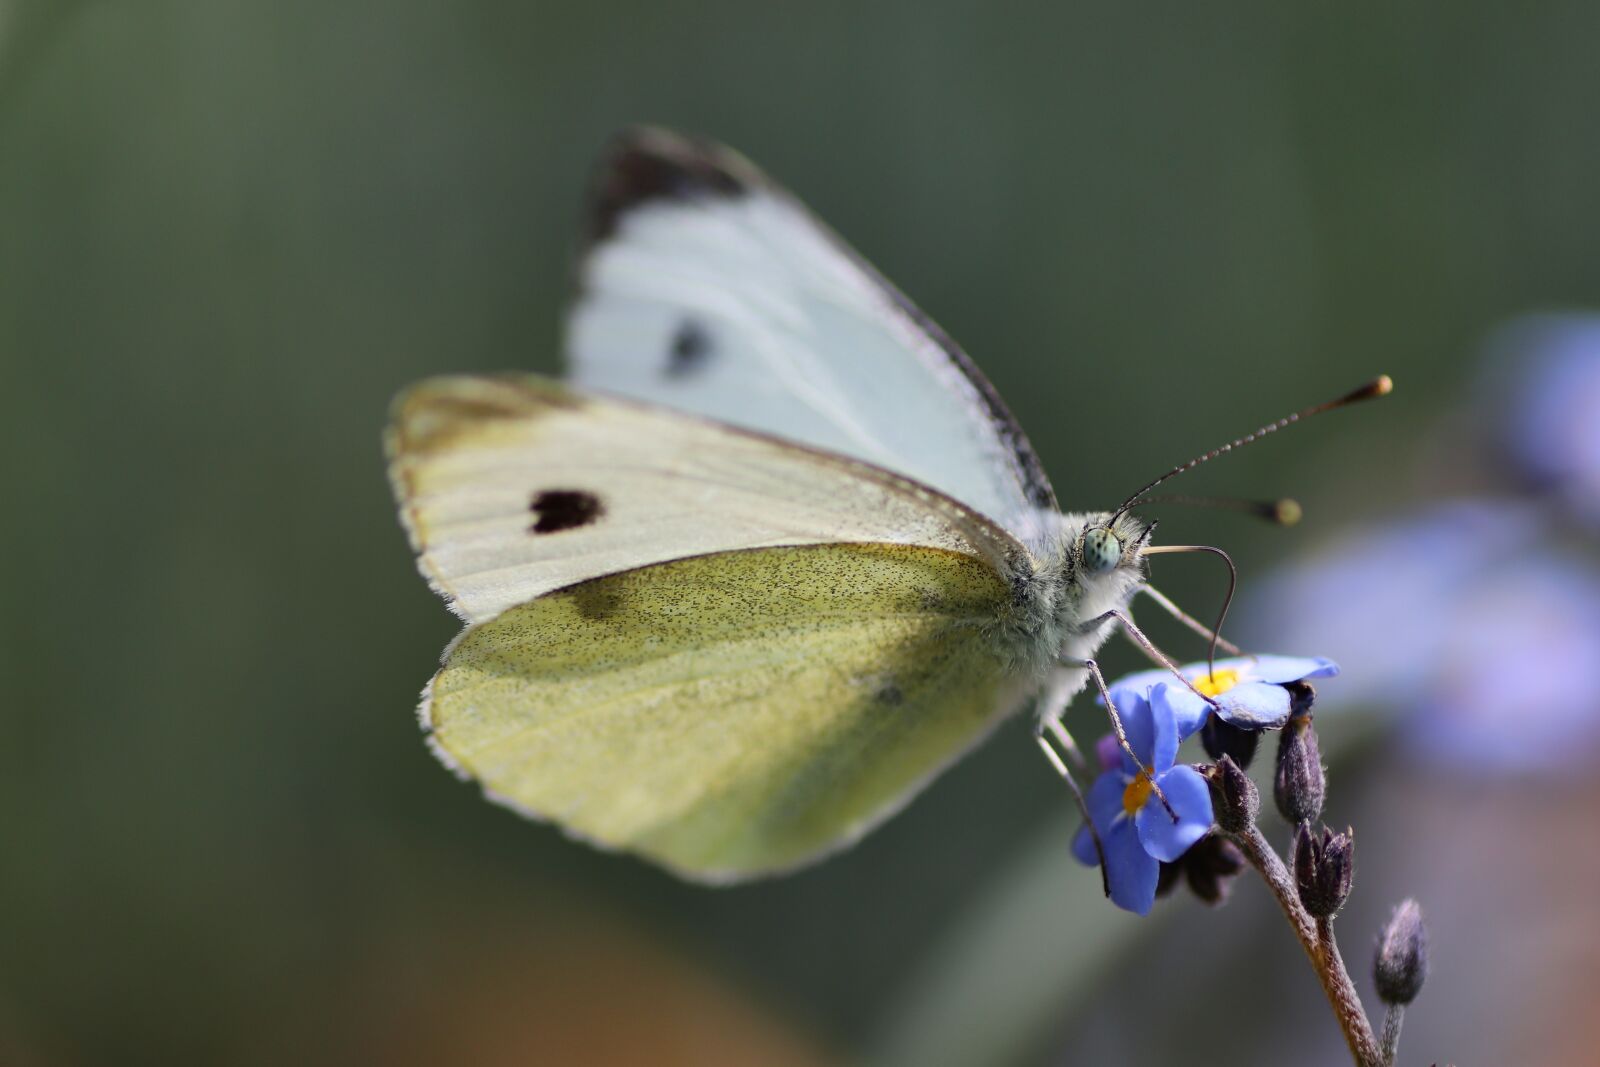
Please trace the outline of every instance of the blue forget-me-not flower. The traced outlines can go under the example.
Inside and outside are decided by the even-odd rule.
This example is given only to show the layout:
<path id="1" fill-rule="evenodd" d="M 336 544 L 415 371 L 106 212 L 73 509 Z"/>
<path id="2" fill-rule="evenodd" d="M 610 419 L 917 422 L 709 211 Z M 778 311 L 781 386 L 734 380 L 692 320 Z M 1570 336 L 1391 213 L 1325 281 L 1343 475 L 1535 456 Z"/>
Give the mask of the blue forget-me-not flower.
<path id="1" fill-rule="evenodd" d="M 1086 797 L 1089 814 L 1103 849 L 1106 881 L 1113 903 L 1140 916 L 1149 912 L 1155 896 L 1161 862 L 1176 860 L 1209 831 L 1214 814 L 1208 785 L 1193 767 L 1174 764 L 1181 739 L 1179 726 L 1158 691 L 1127 687 L 1119 683 L 1110 691 L 1138 765 L 1119 749 L 1098 746 L 1102 764 L 1111 764 L 1092 785 Z M 1072 842 L 1075 856 L 1089 866 L 1098 862 L 1093 837 L 1085 826 Z"/>
<path id="2" fill-rule="evenodd" d="M 1218 702 L 1217 715 L 1232 725 L 1251 730 L 1279 728 L 1290 718 L 1291 696 L 1285 686 L 1293 682 L 1335 676 L 1340 667 L 1326 658 L 1259 655 L 1218 659 L 1213 669 L 1205 662 L 1187 664 L 1179 670 L 1194 686 L 1194 691 L 1173 679 L 1171 672 L 1161 668 L 1138 672 L 1120 679 L 1113 688 L 1114 699 L 1117 690 L 1149 693 L 1150 700 L 1164 702 L 1176 724 L 1181 739 L 1200 729 L 1213 706 L 1195 691 Z"/>

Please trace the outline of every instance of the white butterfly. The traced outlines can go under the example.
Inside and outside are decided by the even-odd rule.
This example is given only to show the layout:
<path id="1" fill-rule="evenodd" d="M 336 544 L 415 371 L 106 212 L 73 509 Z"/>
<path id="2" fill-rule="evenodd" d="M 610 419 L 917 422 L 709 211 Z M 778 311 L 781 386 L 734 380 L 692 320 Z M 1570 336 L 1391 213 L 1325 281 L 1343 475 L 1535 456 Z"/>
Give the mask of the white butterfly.
<path id="1" fill-rule="evenodd" d="M 438 378 L 398 397 L 388 440 L 393 484 L 424 575 L 468 623 L 425 692 L 419 714 L 438 755 L 500 802 L 603 846 L 633 850 L 696 880 L 731 881 L 802 865 L 858 839 L 1012 712 L 1041 694 L 1040 722 L 1064 740 L 1058 716 L 1094 671 L 1092 656 L 1116 625 L 1134 631 L 1126 608 L 1143 583 L 1149 526 L 1129 513 L 1062 513 L 1036 454 L 992 386 L 944 333 L 793 198 L 728 149 L 647 128 L 621 136 L 600 171 L 567 343 L 572 388 L 530 376 Z"/>

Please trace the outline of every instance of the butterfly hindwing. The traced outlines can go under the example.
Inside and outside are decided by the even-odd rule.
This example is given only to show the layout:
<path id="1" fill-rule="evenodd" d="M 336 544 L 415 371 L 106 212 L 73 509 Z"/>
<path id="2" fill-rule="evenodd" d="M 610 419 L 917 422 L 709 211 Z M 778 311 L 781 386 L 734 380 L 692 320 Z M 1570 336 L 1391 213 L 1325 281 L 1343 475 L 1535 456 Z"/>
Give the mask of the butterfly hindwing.
<path id="1" fill-rule="evenodd" d="M 992 386 L 946 334 L 798 202 L 741 157 L 725 148 L 652 128 L 619 137 L 601 168 L 591 203 L 590 244 L 580 268 L 580 292 L 570 317 L 567 344 L 571 378 L 576 383 L 679 408 L 859 458 L 925 483 L 973 507 L 1027 542 L 1035 539 L 1038 509 L 1055 510 L 1055 497 L 1034 450 Z"/>
<path id="2" fill-rule="evenodd" d="M 900 806 L 923 783 L 980 738 L 1020 697 L 994 630 L 1009 593 L 991 567 L 957 552 L 901 545 L 824 545 L 721 553 L 644 567 L 551 592 L 464 632 L 431 685 L 421 714 L 443 756 L 501 801 L 604 846 L 638 852 L 695 879 L 725 881 L 788 869 L 852 841 Z"/>

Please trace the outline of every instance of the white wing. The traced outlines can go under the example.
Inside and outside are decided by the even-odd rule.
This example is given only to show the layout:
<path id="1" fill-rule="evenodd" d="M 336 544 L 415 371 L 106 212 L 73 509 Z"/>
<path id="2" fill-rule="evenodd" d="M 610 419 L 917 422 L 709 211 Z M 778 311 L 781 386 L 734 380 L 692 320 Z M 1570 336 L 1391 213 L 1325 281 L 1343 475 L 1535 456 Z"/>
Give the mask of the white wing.
<path id="1" fill-rule="evenodd" d="M 1029 544 L 1039 543 L 1039 510 L 1057 511 L 1055 496 L 1027 439 L 989 382 L 948 336 L 799 203 L 731 150 L 646 128 L 622 135 L 601 167 L 592 205 L 590 245 L 580 271 L 581 290 L 568 323 L 569 376 L 578 384 L 668 405 L 858 458 L 926 483 L 984 513 Z"/>
<path id="2" fill-rule="evenodd" d="M 475 624 L 560 587 L 650 564 L 708 553 L 772 546 L 875 542 L 944 548 L 982 559 L 1003 575 L 1011 573 L 1027 551 L 1007 533 L 953 499 L 877 467 L 660 408 L 582 395 L 536 376 L 440 378 L 418 384 L 397 398 L 387 439 L 391 479 L 423 573 L 460 616 Z"/>

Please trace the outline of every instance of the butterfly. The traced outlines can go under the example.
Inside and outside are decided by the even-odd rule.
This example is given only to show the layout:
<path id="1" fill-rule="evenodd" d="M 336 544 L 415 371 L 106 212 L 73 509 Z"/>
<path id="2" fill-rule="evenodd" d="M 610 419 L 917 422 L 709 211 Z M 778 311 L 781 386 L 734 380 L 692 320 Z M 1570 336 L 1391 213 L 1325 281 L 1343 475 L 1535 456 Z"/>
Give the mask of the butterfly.
<path id="1" fill-rule="evenodd" d="M 1135 634 L 1128 603 L 1145 584 L 1151 525 L 1130 512 L 1063 512 L 1036 452 L 990 382 L 943 331 L 792 196 L 731 149 L 651 127 L 624 132 L 605 155 L 592 190 L 577 294 L 567 326 L 567 382 L 523 374 L 433 378 L 397 396 L 386 438 L 393 489 L 422 573 L 466 624 L 425 689 L 418 714 L 436 755 L 498 802 L 601 847 L 631 851 L 695 881 L 729 882 L 801 867 L 854 842 L 893 813 L 999 723 L 1032 701 L 1050 728 L 1096 670 L 1092 657 L 1116 626 Z"/>

